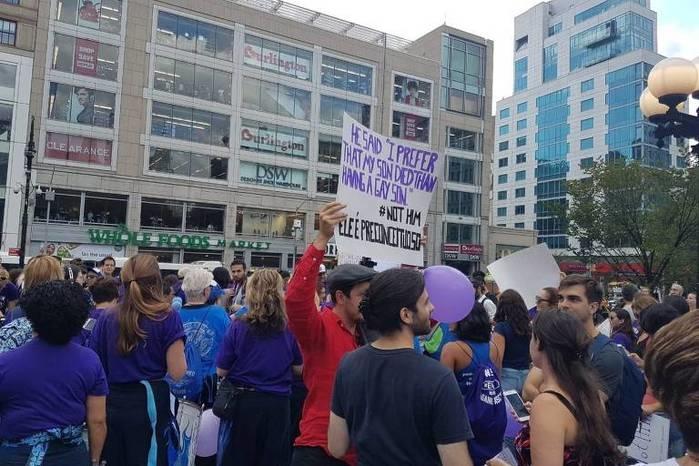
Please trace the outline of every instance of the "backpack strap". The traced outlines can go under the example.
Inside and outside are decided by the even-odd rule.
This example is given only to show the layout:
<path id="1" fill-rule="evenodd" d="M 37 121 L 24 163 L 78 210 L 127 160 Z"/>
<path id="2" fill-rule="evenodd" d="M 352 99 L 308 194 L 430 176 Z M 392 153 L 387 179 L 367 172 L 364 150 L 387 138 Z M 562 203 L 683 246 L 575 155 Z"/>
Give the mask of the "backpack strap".
<path id="1" fill-rule="evenodd" d="M 456 346 L 460 348 L 471 360 L 471 362 L 473 362 L 475 358 L 475 354 L 473 350 L 468 343 L 461 341 L 455 341 Z M 470 354 L 466 349 L 467 347 L 470 351 Z M 466 347 L 462 346 L 466 344 Z"/>
<path id="2" fill-rule="evenodd" d="M 611 339 L 605 335 L 601 334 L 597 334 L 599 335 L 595 338 L 590 346 L 590 360 L 594 359 L 595 354 L 602 350 L 607 344 L 612 343 Z"/>
<path id="3" fill-rule="evenodd" d="M 576 409 L 568 399 L 560 393 L 552 390 L 547 390 L 541 393 L 546 393 L 554 395 L 570 412 L 573 416 L 573 417 L 577 419 Z"/>

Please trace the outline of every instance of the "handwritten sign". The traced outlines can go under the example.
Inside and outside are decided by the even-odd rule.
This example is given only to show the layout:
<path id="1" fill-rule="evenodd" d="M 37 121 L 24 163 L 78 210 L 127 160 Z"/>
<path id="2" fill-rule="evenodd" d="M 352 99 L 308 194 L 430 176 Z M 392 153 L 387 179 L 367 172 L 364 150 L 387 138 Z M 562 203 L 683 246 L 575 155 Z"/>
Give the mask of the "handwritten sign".
<path id="1" fill-rule="evenodd" d="M 443 159 L 438 153 L 398 139 L 389 138 L 372 131 L 345 114 L 343 124 L 341 171 L 338 188 L 337 199 L 347 205 L 348 219 L 336 227 L 336 239 L 340 257 L 350 255 L 365 256 L 377 261 L 420 266 L 424 264 L 421 240 L 432 194 L 436 190 L 438 176 L 442 169 Z"/>
<path id="2" fill-rule="evenodd" d="M 654 414 L 646 418 L 640 420 L 635 437 L 631 445 L 627 447 L 627 452 L 628 456 L 644 463 L 651 463 L 662 462 L 668 458 L 670 420 L 657 414 Z"/>

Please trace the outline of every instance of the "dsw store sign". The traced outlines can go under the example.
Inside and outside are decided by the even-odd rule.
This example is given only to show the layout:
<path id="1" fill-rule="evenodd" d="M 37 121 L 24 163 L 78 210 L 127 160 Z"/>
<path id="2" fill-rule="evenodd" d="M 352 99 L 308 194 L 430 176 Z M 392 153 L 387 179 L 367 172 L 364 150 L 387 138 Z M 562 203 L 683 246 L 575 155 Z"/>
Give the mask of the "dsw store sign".
<path id="1" fill-rule="evenodd" d="M 281 167 L 249 162 L 240 162 L 240 180 L 242 183 L 268 186 L 287 189 L 307 191 L 307 172 L 303 170 L 286 167 Z"/>

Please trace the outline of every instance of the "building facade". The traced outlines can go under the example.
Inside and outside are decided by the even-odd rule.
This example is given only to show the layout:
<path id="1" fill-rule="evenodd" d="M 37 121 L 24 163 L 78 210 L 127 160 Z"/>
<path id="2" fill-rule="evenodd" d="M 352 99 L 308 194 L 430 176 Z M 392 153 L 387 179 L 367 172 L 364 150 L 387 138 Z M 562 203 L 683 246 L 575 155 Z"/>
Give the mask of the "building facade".
<path id="1" fill-rule="evenodd" d="M 586 168 L 596 161 L 623 158 L 658 167 L 685 166 L 675 144 L 659 149 L 653 133 L 655 126 L 643 118 L 637 103 L 651 67 L 663 58 L 657 51 L 657 17 L 647 0 L 553 0 L 534 7 L 515 18 L 514 94 L 496 103 L 495 143 L 492 169 L 493 177 L 492 224 L 503 227 L 537 230 L 538 243 L 545 242 L 552 249 L 564 250 L 574 243 L 555 214 L 566 202 L 566 181 L 584 178 Z"/>
<path id="2" fill-rule="evenodd" d="M 48 252 L 87 259 L 147 252 L 157 255 L 161 262 L 226 261 L 242 256 L 251 267 L 291 268 L 295 246 L 300 254 L 317 229 L 316 209 L 336 196 L 341 149 L 343 112 L 382 134 L 402 138 L 446 154 L 443 188 L 434 197 L 429 218 L 429 243 L 424 261 L 431 264 L 442 261 L 443 243 L 487 245 L 489 170 L 492 144 L 492 41 L 443 26 L 412 42 L 283 2 L 243 0 L 180 1 L 104 0 L 98 5 L 86 0 L 53 0 L 41 3 L 31 110 L 40 125 L 38 148 L 38 179 L 44 192 L 36 197 L 28 253 Z M 481 267 L 482 254 L 455 258 L 455 264 L 467 272 Z M 326 253 L 330 259 L 336 252 L 332 245 Z"/>

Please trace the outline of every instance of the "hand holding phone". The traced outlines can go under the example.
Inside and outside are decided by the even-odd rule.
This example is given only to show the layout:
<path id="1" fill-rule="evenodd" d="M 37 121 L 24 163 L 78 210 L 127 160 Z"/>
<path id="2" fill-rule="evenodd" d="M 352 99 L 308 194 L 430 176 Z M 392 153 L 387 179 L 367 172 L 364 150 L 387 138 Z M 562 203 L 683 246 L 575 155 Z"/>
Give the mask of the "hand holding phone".
<path id="1" fill-rule="evenodd" d="M 504 392 L 504 395 L 509 406 L 519 422 L 525 422 L 529 421 L 530 415 L 529 411 L 525 405 L 525 404 L 518 392 L 515 390 L 509 390 Z"/>

